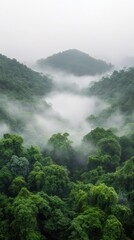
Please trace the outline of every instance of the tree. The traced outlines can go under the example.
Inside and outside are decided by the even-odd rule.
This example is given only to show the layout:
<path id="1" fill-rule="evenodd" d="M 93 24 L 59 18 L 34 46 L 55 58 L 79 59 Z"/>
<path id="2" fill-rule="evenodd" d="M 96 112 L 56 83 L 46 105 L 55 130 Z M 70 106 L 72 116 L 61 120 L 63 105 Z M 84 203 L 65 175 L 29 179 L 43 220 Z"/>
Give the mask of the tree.
<path id="1" fill-rule="evenodd" d="M 125 235 L 126 233 L 129 237 L 131 231 L 132 225 L 132 223 L 131 222 L 133 213 L 132 213 L 131 209 L 123 205 L 118 204 L 116 205 L 115 205 L 112 207 L 112 211 L 111 211 L 114 216 L 119 220 L 122 225 L 124 229 Z"/>
<path id="2" fill-rule="evenodd" d="M 131 137 L 124 136 L 120 137 L 121 153 L 121 161 L 123 161 L 123 162 L 129 159 L 133 156 L 134 156 L 134 142 L 132 138 L 132 137 Z"/>
<path id="3" fill-rule="evenodd" d="M 32 199 L 32 195 L 31 194 L 26 188 L 22 188 L 19 195 L 15 198 L 13 204 L 12 209 L 12 213 L 14 217 L 14 219 L 12 222 L 12 227 L 14 234 L 14 238 L 17 239 L 24 240 L 22 239 L 30 240 L 34 239 L 39 240 L 41 239 L 41 235 L 38 230 L 36 215 L 37 216 L 38 209 Z"/>
<path id="4" fill-rule="evenodd" d="M 67 193 L 69 189 L 69 179 L 67 170 L 63 167 L 58 165 L 56 165 L 52 164 L 54 165 L 46 166 L 43 169 L 44 174 L 44 178 L 43 191 L 50 195 L 56 195 L 61 197 L 66 196 Z"/>
<path id="5" fill-rule="evenodd" d="M 13 178 L 12 174 L 6 166 L 4 166 L 0 171 L 0 191 L 6 193 L 8 192 L 9 185 L 11 184 Z"/>
<path id="6" fill-rule="evenodd" d="M 18 157 L 15 155 L 13 155 L 9 163 L 8 162 L 8 166 L 13 175 L 16 176 L 21 175 L 25 177 L 28 175 L 29 169 L 29 161 L 24 157 Z"/>
<path id="7" fill-rule="evenodd" d="M 48 147 L 50 155 L 55 163 L 58 164 L 62 165 L 67 166 L 70 170 L 74 168 L 75 162 L 74 153 L 73 149 L 71 145 L 72 142 L 68 139 L 69 134 L 67 133 L 62 133 L 64 134 L 58 133 L 53 135 L 52 136 L 48 142 Z"/>
<path id="8" fill-rule="evenodd" d="M 121 152 L 121 148 L 119 142 L 118 143 L 117 139 L 110 137 L 109 138 L 105 138 L 101 139 L 98 143 L 99 151 L 103 154 L 107 154 L 111 156 L 113 156 L 113 159 L 115 156 L 119 157 L 120 160 Z"/>
<path id="9" fill-rule="evenodd" d="M 92 189 L 92 184 L 85 184 L 82 182 L 78 182 L 76 183 L 72 183 L 71 186 L 71 190 L 69 194 L 69 200 L 68 198 L 69 205 L 71 209 L 78 213 L 82 212 L 87 208 L 88 204 L 88 192 L 89 194 L 91 187 Z"/>
<path id="10" fill-rule="evenodd" d="M 103 236 L 102 240 L 118 240 L 122 239 L 122 235 L 123 231 L 122 225 L 119 221 L 114 215 L 110 215 L 107 220 L 103 231 Z"/>
<path id="11" fill-rule="evenodd" d="M 134 176 L 134 158 L 133 156 L 130 160 L 126 161 L 122 167 L 118 168 L 116 172 L 115 173 L 115 179 L 117 187 L 128 192 L 129 192 L 133 190 Z"/>
<path id="12" fill-rule="evenodd" d="M 31 166 L 36 162 L 39 161 L 37 162 L 41 162 L 42 158 L 42 155 L 38 147 L 36 146 L 31 146 L 31 147 L 27 149 L 26 156 L 27 160 L 28 159 Z"/>
<path id="13" fill-rule="evenodd" d="M 0 193 L 0 239 L 3 240 L 9 240 L 10 236 L 9 232 L 10 226 L 10 218 L 9 215 L 7 220 L 6 216 L 8 215 L 8 210 L 9 200 L 7 196 L 3 194 Z"/>
<path id="14" fill-rule="evenodd" d="M 34 167 L 33 165 L 33 170 L 29 173 L 28 180 L 28 185 L 31 191 L 42 191 L 43 189 L 44 183 L 45 173 L 44 173 L 42 164 L 39 162 L 35 162 Z"/>
<path id="15" fill-rule="evenodd" d="M 39 226 L 43 236 L 47 236 L 49 240 L 50 239 L 57 240 L 57 239 L 61 240 L 63 239 L 67 239 L 68 234 L 67 230 L 69 226 L 70 221 L 69 214 L 70 216 L 67 204 L 57 196 L 48 196 L 46 193 L 42 192 L 37 192 L 39 193 L 33 195 L 32 198 L 34 202 L 38 208 L 38 213 L 37 217 L 39 220 Z"/>
<path id="16" fill-rule="evenodd" d="M 110 138 L 105 138 L 101 139 L 98 143 L 99 151 L 102 156 L 105 155 L 109 155 L 111 157 L 111 161 L 106 161 L 106 167 L 107 171 L 111 171 L 110 172 L 115 170 L 115 169 L 119 164 L 120 159 L 121 155 L 121 148 L 119 142 L 118 143 L 117 139 L 109 137 Z"/>
<path id="17" fill-rule="evenodd" d="M 22 137 L 19 136 L 14 134 L 4 134 L 4 138 L 0 140 L 0 167 L 4 166 L 4 164 L 8 163 L 12 156 L 13 155 L 21 156 L 23 151 L 23 147 L 22 145 L 23 141 Z"/>
<path id="18" fill-rule="evenodd" d="M 97 168 L 98 166 L 102 166 L 105 171 L 109 172 L 113 172 L 115 169 L 119 164 L 121 153 L 121 148 L 119 143 L 117 139 L 109 137 L 110 138 L 102 138 L 102 139 L 98 141 L 97 148 L 97 153 L 88 157 L 88 169 L 91 170 Z"/>
<path id="19" fill-rule="evenodd" d="M 88 206 L 87 210 L 82 213 L 72 220 L 70 228 L 69 227 L 70 233 L 69 240 L 89 240 L 89 239 L 93 240 L 97 240 L 101 239 L 103 226 L 105 220 L 105 216 L 104 212 L 97 208 L 89 207 Z"/>
<path id="20" fill-rule="evenodd" d="M 26 186 L 26 182 L 23 176 L 19 176 L 15 178 L 14 178 L 9 188 L 9 189 L 11 193 L 11 194 L 16 195 L 20 192 L 21 188 Z"/>
<path id="21" fill-rule="evenodd" d="M 114 204 L 117 204 L 118 198 L 118 196 L 113 187 L 108 187 L 104 184 L 101 184 L 97 186 L 93 186 L 90 191 L 89 196 L 89 201 L 93 206 L 97 206 L 101 209 L 109 212 L 111 208 Z"/>
<path id="22" fill-rule="evenodd" d="M 104 171 L 102 166 L 99 166 L 94 169 L 86 172 L 85 172 L 81 175 L 82 181 L 87 184 L 88 183 L 96 184 L 96 182 L 102 177 L 100 176 L 104 176 L 105 171 Z"/>
<path id="23" fill-rule="evenodd" d="M 91 132 L 84 136 L 83 140 L 86 144 L 86 142 L 89 143 L 93 143 L 91 144 L 96 145 L 98 142 L 99 141 L 104 138 L 107 138 L 112 137 L 116 139 L 118 139 L 113 133 L 110 129 L 106 130 L 104 128 L 100 128 L 98 127 L 94 129 L 91 131 Z"/>

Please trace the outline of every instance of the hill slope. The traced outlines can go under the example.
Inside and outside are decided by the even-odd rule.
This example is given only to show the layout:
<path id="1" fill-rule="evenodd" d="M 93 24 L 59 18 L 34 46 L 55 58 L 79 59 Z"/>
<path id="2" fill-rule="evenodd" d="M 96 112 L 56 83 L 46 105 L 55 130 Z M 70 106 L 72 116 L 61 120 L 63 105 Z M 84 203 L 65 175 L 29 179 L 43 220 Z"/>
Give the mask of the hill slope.
<path id="1" fill-rule="evenodd" d="M 41 59 L 37 61 L 37 65 L 42 69 L 44 69 L 48 67 L 52 68 L 56 70 L 63 71 L 67 73 L 72 74 L 78 76 L 91 75 L 95 75 L 104 73 L 108 71 L 112 68 L 112 65 L 105 62 L 101 60 L 98 60 L 89 56 L 89 55 L 80 51 L 73 49 L 69 49 L 71 50 L 64 51 L 60 53 L 55 54 L 45 59 Z"/>
<path id="2" fill-rule="evenodd" d="M 112 103 L 112 107 L 120 109 L 123 112 L 127 114 L 130 113 L 132 113 L 134 110 L 133 105 L 134 107 L 134 68 L 129 68 L 131 69 L 124 70 L 118 71 L 120 72 L 114 71 L 113 74 L 109 77 L 105 77 L 100 81 L 95 83 L 89 90 L 89 94 L 91 95 L 95 95 L 101 97 L 101 98 L 106 100 L 111 103 Z"/>
<path id="3" fill-rule="evenodd" d="M 6 128 L 9 128 L 14 131 L 20 131 L 25 128 L 25 123 L 32 120 L 32 113 L 36 111 L 36 106 L 39 100 L 51 90 L 53 85 L 51 79 L 36 72 L 21 64 L 14 59 L 10 59 L 0 54 L 0 120 L 1 132 L 6 124 Z M 43 109 L 46 109 L 50 106 L 44 101 Z"/>
<path id="4" fill-rule="evenodd" d="M 47 77 L 46 76 L 42 76 L 38 73 L 32 70 L 25 66 L 26 65 L 21 64 L 14 59 L 10 59 L 0 54 L 0 93 L 11 97 L 17 99 L 22 100 L 22 99 L 26 100 L 29 99 L 29 100 L 36 96 L 40 96 L 44 95 L 51 90 L 52 84 L 51 80 Z"/>
<path id="5" fill-rule="evenodd" d="M 131 69 L 124 70 L 118 71 L 120 72 L 114 71 L 113 74 L 109 77 L 104 77 L 101 81 L 94 83 L 94 85 L 90 88 L 86 89 L 86 94 L 92 96 L 96 96 L 102 99 L 109 104 L 109 107 L 103 111 L 98 115 L 94 116 L 94 115 L 89 116 L 88 121 L 94 125 L 92 126 L 98 126 L 107 127 L 107 123 L 109 128 L 110 127 L 114 127 L 119 129 L 120 127 L 120 133 L 131 134 L 133 132 L 134 128 L 134 95 L 134 68 L 129 68 Z"/>

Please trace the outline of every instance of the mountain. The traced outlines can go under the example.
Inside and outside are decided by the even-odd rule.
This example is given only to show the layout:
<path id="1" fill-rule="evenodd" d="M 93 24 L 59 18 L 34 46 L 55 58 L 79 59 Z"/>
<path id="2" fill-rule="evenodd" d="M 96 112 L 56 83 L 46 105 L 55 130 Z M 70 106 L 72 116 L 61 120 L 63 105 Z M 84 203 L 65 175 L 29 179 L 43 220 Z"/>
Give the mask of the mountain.
<path id="1" fill-rule="evenodd" d="M 23 100 L 28 100 L 32 99 L 37 96 L 42 96 L 44 95 L 51 90 L 52 86 L 52 84 L 51 80 L 47 77 L 40 74 L 32 70 L 24 65 L 19 63 L 19 62 L 14 59 L 10 59 L 0 54 L 0 94 L 3 94 L 14 99 Z"/>
<path id="2" fill-rule="evenodd" d="M 134 110 L 133 105 L 134 107 L 134 68 L 130 68 L 128 69 L 119 71 L 114 71 L 112 75 L 109 77 L 103 77 L 101 80 L 101 81 L 94 83 L 94 84 L 90 89 L 89 87 L 88 92 L 90 95 L 94 95 L 98 96 L 107 101 L 111 104 L 113 108 L 117 108 L 121 110 L 121 112 L 123 112 L 127 114 L 132 113 Z"/>
<path id="3" fill-rule="evenodd" d="M 0 119 L 1 129 L 3 129 L 6 124 L 6 129 L 9 128 L 13 131 L 20 131 L 25 128 L 25 122 L 31 121 L 32 117 L 32 113 L 36 111 L 36 106 L 42 97 L 46 95 L 49 91 L 50 92 L 53 86 L 51 79 L 36 72 L 25 66 L 14 59 L 10 59 L 0 54 Z M 44 110 L 50 107 L 44 100 L 43 105 Z"/>
<path id="4" fill-rule="evenodd" d="M 98 97 L 108 103 L 108 107 L 98 115 L 97 116 L 91 115 L 87 120 L 95 126 L 103 126 L 101 127 L 107 126 L 107 122 L 109 127 L 114 127 L 119 128 L 120 125 L 120 132 L 127 134 L 132 133 L 134 129 L 134 117 L 133 119 L 134 113 L 134 68 L 129 68 L 129 69 L 118 71 L 114 71 L 112 75 L 110 76 L 104 77 L 98 82 L 94 83 L 94 85 L 90 88 L 86 89 L 85 91 L 87 95 L 94 96 Z"/>
<path id="5" fill-rule="evenodd" d="M 51 68 L 55 70 L 61 71 L 78 76 L 93 75 L 101 74 L 106 72 L 112 69 L 112 65 L 105 62 L 101 60 L 98 60 L 92 57 L 91 57 L 87 54 L 75 49 L 69 49 L 71 50 L 64 51 L 53 55 L 45 59 L 41 59 L 37 61 L 37 66 L 41 69 Z"/>

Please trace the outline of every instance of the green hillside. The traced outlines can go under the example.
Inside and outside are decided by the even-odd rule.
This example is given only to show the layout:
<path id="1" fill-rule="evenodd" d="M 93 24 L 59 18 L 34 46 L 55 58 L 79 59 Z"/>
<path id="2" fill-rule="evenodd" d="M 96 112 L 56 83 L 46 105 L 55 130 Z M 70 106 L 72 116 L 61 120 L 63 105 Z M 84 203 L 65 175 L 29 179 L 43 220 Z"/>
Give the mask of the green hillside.
<path id="1" fill-rule="evenodd" d="M 98 96 L 112 104 L 112 107 L 118 109 L 119 109 L 126 114 L 131 113 L 134 111 L 133 105 L 134 107 L 134 68 L 129 68 L 131 69 L 122 70 L 118 72 L 119 71 L 114 71 L 112 75 L 109 77 L 105 77 L 100 81 L 95 83 L 88 91 L 89 94 Z"/>
<path id="2" fill-rule="evenodd" d="M 114 127 L 121 132 L 132 133 L 134 130 L 134 76 L 134 68 L 130 68 L 128 69 L 119 71 L 114 71 L 112 75 L 103 78 L 98 82 L 94 83 L 92 87 L 85 90 L 85 94 L 98 97 L 106 102 L 109 106 L 98 115 L 92 115 L 87 118 L 88 121 L 93 124 L 94 127 L 100 126 L 105 127 L 107 122 L 109 121 L 108 127 L 109 126 Z M 113 120 L 113 118 L 115 120 L 115 124 Z M 120 125 L 120 131 L 118 128 Z M 117 121 L 116 123 L 116 119 L 118 119 Z"/>
<path id="3" fill-rule="evenodd" d="M 37 65 L 42 69 L 45 69 L 46 67 L 50 67 L 56 70 L 63 71 L 67 73 L 72 74 L 77 76 L 94 75 L 101 74 L 111 70 L 112 66 L 111 64 L 107 64 L 107 63 L 101 60 L 98 60 L 92 57 L 91 57 L 87 54 L 80 51 L 73 49 L 69 49 L 71 50 L 64 51 L 53 55 L 45 59 L 42 59 L 37 61 Z"/>
<path id="4" fill-rule="evenodd" d="M 37 96 L 42 96 L 44 95 L 51 90 L 52 86 L 52 82 L 51 81 L 48 77 L 44 76 L 42 76 L 38 73 L 32 70 L 25 66 L 26 65 L 21 64 L 14 59 L 10 59 L 0 54 L 0 94 L 3 94 L 13 98 L 13 99 L 24 100 L 28 100 L 32 99 Z"/>
<path id="5" fill-rule="evenodd" d="M 43 76 L 20 63 L 14 59 L 10 59 L 0 54 L 0 123 L 5 124 L 10 127 L 11 130 L 18 132 L 25 128 L 25 121 L 30 119 L 31 113 L 35 111 L 37 102 L 45 95 L 50 92 L 53 86 L 52 81 L 47 76 Z M 44 109 L 50 107 L 44 101 Z"/>

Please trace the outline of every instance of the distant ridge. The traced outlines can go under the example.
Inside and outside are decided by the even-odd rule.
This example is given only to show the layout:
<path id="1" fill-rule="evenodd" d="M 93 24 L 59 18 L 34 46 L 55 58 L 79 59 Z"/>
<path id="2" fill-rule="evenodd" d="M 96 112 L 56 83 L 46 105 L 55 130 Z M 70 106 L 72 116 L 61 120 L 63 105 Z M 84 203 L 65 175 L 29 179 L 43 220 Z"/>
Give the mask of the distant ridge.
<path id="1" fill-rule="evenodd" d="M 41 59 L 37 61 L 37 63 L 38 67 L 42 70 L 44 70 L 47 68 L 51 68 L 58 71 L 61 71 L 78 76 L 80 76 L 91 75 L 91 76 L 104 73 L 112 69 L 112 64 L 108 64 L 104 61 L 96 59 L 92 57 L 87 54 L 75 49 L 71 49 L 53 55 L 48 57 L 45 59 Z"/>

